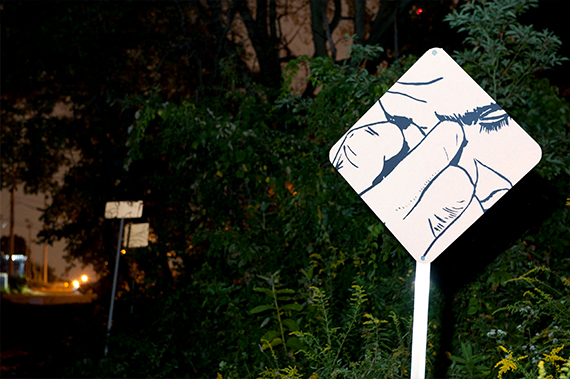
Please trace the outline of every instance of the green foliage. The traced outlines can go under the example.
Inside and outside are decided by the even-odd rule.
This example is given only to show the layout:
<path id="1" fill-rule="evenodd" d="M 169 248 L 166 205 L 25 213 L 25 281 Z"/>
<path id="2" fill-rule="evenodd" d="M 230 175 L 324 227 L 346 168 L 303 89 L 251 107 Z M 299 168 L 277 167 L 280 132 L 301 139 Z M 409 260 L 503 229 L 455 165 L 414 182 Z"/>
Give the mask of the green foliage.
<path id="1" fill-rule="evenodd" d="M 295 353 L 295 373 L 301 375 L 310 375 L 310 378 L 409 378 L 412 318 L 399 316 L 393 311 L 381 310 L 387 319 L 380 319 L 370 313 L 365 313 L 365 308 L 371 307 L 369 296 L 362 286 L 353 284 L 350 297 L 345 304 L 331 305 L 333 298 L 318 287 L 310 287 L 311 294 L 307 307 L 307 316 L 301 326 L 301 330 L 290 333 L 302 341 L 302 348 Z M 432 322 L 430 322 L 428 338 L 428 362 L 427 373 L 430 378 L 434 353 L 432 341 L 436 338 Z M 264 377 L 278 377 L 286 372 L 277 366 L 270 369 L 266 368 L 262 375 Z M 398 292 L 395 287 L 392 292 Z"/>
<path id="2" fill-rule="evenodd" d="M 570 360 L 569 358 L 566 362 L 558 371 L 559 374 L 558 379 L 566 379 L 570 378 Z M 538 366 L 539 368 L 539 375 L 536 379 L 547 379 L 548 377 L 552 377 L 550 374 L 547 378 L 547 373 L 544 367 L 544 363 L 541 361 Z"/>
<path id="3" fill-rule="evenodd" d="M 538 6 L 538 0 L 510 0 L 506 1 L 475 1 L 464 4 L 444 18 L 452 27 L 468 34 L 464 41 L 466 48 L 463 52 L 455 52 L 454 57 L 461 66 L 538 142 L 543 150 L 543 157 L 537 171 L 547 179 L 553 179 L 561 174 L 570 175 L 570 104 L 558 96 L 557 90 L 551 86 L 547 79 L 537 80 L 534 75 L 539 72 L 550 69 L 569 58 L 556 55 L 561 43 L 559 38 L 547 30 L 541 32 L 534 29 L 532 25 L 521 25 L 516 18 L 529 9 Z"/>
<path id="4" fill-rule="evenodd" d="M 305 374 L 322 377 L 408 377 L 410 358 L 413 260 L 328 163 L 328 148 L 414 63 L 411 56 L 371 73 L 363 67 L 381 52 L 379 47 L 352 45 L 351 58 L 339 65 L 329 58 L 300 58 L 289 62 L 280 93 L 265 89 L 239 77 L 230 56 L 219 63 L 222 87 L 213 87 L 199 100 L 166 101 L 168 96 L 157 88 L 147 96 L 133 96 L 121 104 L 136 116 L 128 132 L 128 155 L 125 162 L 126 175 L 137 177 L 144 190 L 145 215 L 153 228 L 154 243 L 134 254 L 128 268 L 137 274 L 139 287 L 136 302 L 141 315 L 114 324 L 108 360 L 88 368 L 98 376 L 172 376 L 298 378 Z M 551 279 L 569 268 L 564 254 L 570 242 L 569 207 L 561 207 L 537 230 L 530 231 L 516 244 L 492 263 L 484 274 L 459 293 L 453 303 L 457 321 L 456 346 L 451 353 L 450 377 L 483 377 L 502 368 L 491 368 L 488 361 L 506 359 L 498 344 L 516 353 L 540 343 L 543 349 L 532 357 L 541 358 L 556 347 L 539 333 L 555 326 L 567 331 L 566 323 L 549 325 L 548 314 L 556 308 L 532 288 L 523 300 L 538 301 L 540 317 L 535 319 L 507 307 L 522 301 L 518 278 L 540 263 L 553 267 L 547 284 L 560 293 L 560 283 L 552 286 Z M 468 43 L 482 37 L 481 27 L 490 28 L 499 41 L 483 40 L 465 59 L 466 67 L 495 97 L 542 144 L 545 158 L 537 170 L 555 185 L 567 195 L 569 107 L 546 81 L 530 82 L 536 66 L 520 66 L 520 58 L 536 59 L 529 51 L 538 43 L 557 44 L 549 33 L 537 34 L 514 23 L 510 14 L 490 15 L 490 10 L 501 6 L 499 2 L 476 2 L 455 13 L 456 25 L 473 29 Z M 309 69 L 310 96 L 296 95 L 289 86 L 302 64 Z M 438 349 L 439 319 L 429 323 L 428 378 Z M 433 292 L 430 309 L 437 308 L 442 296 Z M 559 61 L 555 58 L 539 59 L 540 68 Z M 520 364 L 531 364 L 536 373 L 537 361 L 513 358 Z M 525 344 L 521 344 L 517 325 L 523 325 Z M 524 40 L 520 53 L 511 51 L 520 47 L 510 38 Z M 489 21 L 474 23 L 476 19 L 487 12 Z M 539 328 L 535 345 L 529 333 Z M 514 15 L 521 7 L 507 8 Z"/>
<path id="5" fill-rule="evenodd" d="M 272 315 L 265 318 L 260 326 L 262 328 L 269 323 L 271 318 L 275 319 L 277 324 L 278 330 L 268 330 L 261 338 L 262 343 L 261 350 L 271 348 L 273 353 L 273 348 L 277 346 L 282 346 L 286 355 L 288 354 L 287 347 L 297 350 L 301 347 L 298 337 L 289 337 L 289 334 L 299 331 L 299 326 L 298 321 L 291 317 L 293 311 L 301 311 L 303 307 L 297 303 L 293 303 L 293 298 L 294 290 L 286 288 L 281 288 L 282 284 L 278 282 L 280 280 L 277 272 L 268 277 L 259 276 L 269 284 L 270 288 L 255 287 L 254 291 L 263 293 L 271 300 L 270 304 L 260 305 L 249 311 L 253 314 L 259 314 L 269 310 L 272 310 Z M 282 319 L 282 315 L 288 317 Z"/>
<path id="6" fill-rule="evenodd" d="M 11 293 L 22 293 L 24 289 L 25 289 L 28 282 L 28 278 L 25 276 L 15 275 L 11 275 L 8 279 L 8 286 Z"/>
<path id="7" fill-rule="evenodd" d="M 296 367 L 289 367 L 281 369 L 271 369 L 267 368 L 260 374 L 260 378 L 265 379 L 301 379 L 302 375 L 298 371 Z"/>
<path id="8" fill-rule="evenodd" d="M 494 367 L 495 376 L 501 367 L 518 367 L 521 373 L 523 368 L 531 375 L 535 375 L 538 363 L 554 348 L 563 344 L 568 345 L 568 335 L 570 328 L 567 309 L 568 297 L 567 273 L 570 269 L 568 259 L 556 260 L 551 269 L 536 264 L 547 264 L 544 260 L 529 261 L 529 256 L 541 247 L 522 243 L 505 252 L 492 263 L 482 275 L 455 297 L 455 309 L 457 326 L 455 338 L 458 342 L 455 347 L 456 353 L 451 354 L 452 364 L 449 372 L 449 376 L 469 378 L 462 362 L 457 360 L 457 356 L 466 359 L 465 346 L 468 340 L 476 357 L 486 356 L 496 362 L 506 359 L 505 363 Z M 501 277 L 509 278 L 496 285 L 491 280 L 493 273 L 502 272 Z M 490 368 L 482 361 L 476 364 L 482 372 Z M 505 351 L 498 346 L 502 346 L 511 352 L 511 359 L 505 358 Z M 528 357 L 519 360 L 522 355 Z"/>
<path id="9" fill-rule="evenodd" d="M 449 354 L 449 356 L 452 361 L 450 368 L 450 377 L 469 378 L 480 378 L 487 377 L 491 371 L 489 367 L 485 364 L 489 357 L 482 354 L 474 353 L 474 347 L 470 342 L 465 343 L 461 342 L 460 347 L 461 356 L 457 356 Z"/>
<path id="10" fill-rule="evenodd" d="M 511 356 L 515 353 L 522 354 L 529 359 L 517 358 L 516 368 L 527 373 L 532 372 L 539 362 L 546 360 L 547 366 L 542 368 L 553 373 L 560 369 L 559 360 L 565 361 L 556 354 L 566 346 L 570 346 L 570 318 L 568 314 L 568 305 L 570 301 L 570 281 L 565 277 L 560 277 L 549 269 L 545 267 L 537 267 L 518 277 L 507 282 L 518 284 L 527 290 L 522 293 L 523 299 L 498 309 L 494 312 L 506 312 L 511 315 L 511 320 L 519 323 L 516 328 L 516 336 L 519 340 L 518 345 L 513 342 L 512 352 L 508 351 Z M 548 278 L 551 283 L 559 282 L 560 284 L 553 286 L 543 280 Z M 542 274 L 543 279 L 537 278 L 538 274 Z M 507 350 L 501 346 L 502 351 Z M 502 367 L 507 363 L 503 362 Z M 527 377 L 531 377 L 530 373 Z"/>
<path id="11" fill-rule="evenodd" d="M 455 299 L 456 328 L 454 352 L 450 356 L 452 362 L 449 374 L 456 377 L 472 377 L 477 369 L 481 377 L 490 372 L 499 377 L 511 375 L 528 378 L 536 378 L 539 366 L 543 376 L 556 374 L 554 366 L 540 362 L 562 344 L 566 344 L 569 327 L 567 310 L 568 294 L 564 281 L 570 268 L 566 255 L 570 233 L 569 207 L 562 205 L 547 218 L 539 230 L 528 230 L 517 243 L 498 257 L 479 278 L 458 293 Z M 467 33 L 465 50 L 454 54 L 456 59 L 472 76 L 539 143 L 543 151 L 543 158 L 536 169 L 563 198 L 568 197 L 570 116 L 570 106 L 545 79 L 537 80 L 534 74 L 552 67 L 567 59 L 556 55 L 561 40 L 548 31 L 537 32 L 532 26 L 523 26 L 517 20 L 518 15 L 539 3 L 531 0 L 510 0 L 506 1 L 475 1 L 464 4 L 445 18 L 452 27 Z M 491 357 L 496 363 L 492 369 L 486 366 L 482 357 Z M 531 279 L 530 273 L 542 277 Z M 523 291 L 522 285 L 531 286 Z"/>
<path id="12" fill-rule="evenodd" d="M 312 299 L 320 314 L 321 328 L 323 335 L 322 340 L 310 333 L 297 332 L 292 333 L 308 346 L 301 350 L 312 366 L 321 377 L 337 377 L 346 364 L 342 359 L 345 352 L 343 347 L 349 335 L 353 334 L 354 329 L 358 321 L 362 317 L 363 305 L 367 300 L 364 292 L 360 286 L 353 286 L 354 292 L 350 299 L 351 306 L 347 318 L 347 322 L 342 328 L 338 327 L 333 327 L 331 318 L 329 301 L 324 293 L 319 289 L 315 287 L 310 288 L 315 292 Z"/>
<path id="13" fill-rule="evenodd" d="M 145 214 L 152 226 L 155 242 L 147 248 L 138 249 L 128 264 L 137 277 L 139 309 L 156 308 L 155 302 L 159 299 L 163 312 L 148 319 L 157 335 L 142 334 L 115 324 L 112 342 L 121 346 L 112 350 L 101 372 L 120 372 L 127 376 L 177 376 L 186 372 L 213 377 L 221 361 L 225 362 L 223 375 L 251 376 L 250 372 L 262 372 L 268 361 L 274 366 L 295 363 L 291 352 L 302 347 L 297 337 L 289 334 L 300 326 L 312 328 L 311 312 L 304 306 L 310 286 L 318 285 L 333 296 L 333 305 L 343 303 L 352 280 L 380 284 L 370 293 L 377 308 L 383 303 L 385 294 L 409 289 L 404 281 L 389 279 L 408 267 L 398 260 L 405 252 L 327 163 L 327 149 L 344 130 L 346 125 L 332 122 L 322 114 L 321 104 L 313 101 L 304 102 L 294 95 L 282 94 L 278 106 L 270 102 L 271 92 L 247 82 L 238 82 L 232 77 L 232 91 L 218 91 L 219 96 L 199 102 L 187 99 L 179 104 L 164 102 L 159 91 L 146 98 L 127 99 L 123 106 L 138 107 L 134 124 L 130 127 L 126 165 L 129 175 L 137 175 L 145 186 Z M 352 120 L 365 110 L 383 88 L 387 88 L 400 68 L 373 75 L 348 63 L 342 66 L 323 60 L 306 60 L 307 64 L 316 66 L 315 85 L 320 87 L 319 102 L 341 101 Z M 346 77 L 369 83 L 377 89 L 351 102 L 359 83 L 343 86 L 328 76 Z M 399 311 L 407 305 L 387 304 L 386 311 Z M 144 360 L 145 365 L 135 365 L 132 356 Z M 377 257 L 385 257 L 387 265 L 377 265 Z M 297 108 L 292 114 L 286 111 L 286 103 Z M 180 325 L 197 325 L 180 331 Z M 348 342 L 347 351 L 353 351 L 355 346 Z M 268 301 L 260 303 L 259 293 Z M 148 344 L 134 343 L 139 338 Z M 336 94 L 328 86 L 337 86 Z M 307 112 L 316 116 L 304 117 Z"/>
<path id="14" fill-rule="evenodd" d="M 332 141 L 354 124 L 372 105 L 376 100 L 382 96 L 415 61 L 415 57 L 407 56 L 386 69 L 378 68 L 378 73 L 370 73 L 362 67 L 364 62 L 378 56 L 383 49 L 376 46 L 365 46 L 352 44 L 350 58 L 342 65 L 338 65 L 329 57 L 308 58 L 304 56 L 291 61 L 286 68 L 283 94 L 277 102 L 277 107 L 286 109 L 294 114 L 296 122 L 306 125 L 316 137 Z M 308 98 L 293 94 L 290 87 L 293 76 L 302 64 L 307 65 L 310 71 L 308 81 L 312 87 L 317 89 L 315 98 Z"/>
<path id="15" fill-rule="evenodd" d="M 558 181 L 566 185 L 570 176 L 570 104 L 558 95 L 558 90 L 549 83 L 547 79 L 534 80 L 527 86 L 520 88 L 520 93 L 526 100 L 524 106 L 514 108 L 511 112 L 512 117 L 541 145 L 543 157 L 536 169 L 539 174 L 550 181 Z"/>
<path id="16" fill-rule="evenodd" d="M 550 68 L 568 58 L 560 58 L 556 53 L 561 44 L 560 39 L 547 30 L 540 32 L 535 30 L 532 25 L 525 26 L 517 22 L 517 16 L 529 9 L 538 6 L 538 0 L 509 0 L 507 1 L 473 1 L 462 5 L 459 10 L 455 10 L 443 19 L 460 32 L 468 32 L 463 44 L 469 46 L 462 52 L 456 52 L 455 57 L 458 63 L 465 68 L 482 87 L 504 108 L 509 111 L 515 107 L 525 103 L 525 92 L 520 92 L 521 88 L 528 86 L 536 72 Z"/>

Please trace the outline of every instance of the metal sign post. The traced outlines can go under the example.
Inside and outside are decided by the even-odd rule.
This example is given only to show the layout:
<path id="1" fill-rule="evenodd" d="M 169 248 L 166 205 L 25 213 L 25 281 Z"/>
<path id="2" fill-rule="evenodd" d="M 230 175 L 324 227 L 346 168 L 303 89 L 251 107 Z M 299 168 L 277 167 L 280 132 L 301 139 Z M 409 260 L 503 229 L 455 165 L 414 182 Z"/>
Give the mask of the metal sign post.
<path id="1" fill-rule="evenodd" d="M 412 341 L 411 375 L 411 379 L 422 379 L 425 377 L 426 355 L 428 317 L 430 280 L 430 275 L 431 263 L 424 264 L 416 261 L 416 272 L 414 286 L 414 309 L 413 318 Z"/>
<path id="2" fill-rule="evenodd" d="M 541 147 L 442 49 L 434 48 L 428 51 L 349 129 L 331 149 L 329 155 L 330 162 L 417 262 L 416 269 L 412 347 L 412 379 L 425 378 L 430 272 L 430 264 L 539 162 L 541 157 Z"/>
<path id="3" fill-rule="evenodd" d="M 124 218 L 140 218 L 142 215 L 143 205 L 143 201 L 124 201 L 122 202 L 110 202 L 106 203 L 105 214 L 105 218 L 121 218 L 119 237 L 117 247 L 112 290 L 107 328 L 107 334 L 109 337 L 112 324 L 114 305 L 118 275 L 119 260 L 121 251 L 124 227 Z M 106 342 L 104 353 L 106 357 L 108 353 L 108 345 Z"/>
<path id="4" fill-rule="evenodd" d="M 124 222 L 124 218 L 121 218 L 119 238 L 117 248 L 116 258 L 115 263 L 114 276 L 111 296 L 110 309 L 108 318 L 107 329 L 107 335 L 109 335 L 111 329 L 113 316 L 114 306 L 114 300 L 116 292 L 116 286 L 118 275 L 118 270 L 120 254 L 122 240 L 123 234 Z M 105 344 L 105 356 L 107 356 L 108 350 L 108 346 L 109 345 Z"/>

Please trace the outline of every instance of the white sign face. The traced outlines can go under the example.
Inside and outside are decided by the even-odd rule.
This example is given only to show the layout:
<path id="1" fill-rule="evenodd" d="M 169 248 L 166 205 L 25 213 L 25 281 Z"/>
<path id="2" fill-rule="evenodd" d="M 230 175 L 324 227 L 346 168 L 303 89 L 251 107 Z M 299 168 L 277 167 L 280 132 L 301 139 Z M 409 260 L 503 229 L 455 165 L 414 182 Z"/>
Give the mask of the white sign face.
<path id="1" fill-rule="evenodd" d="M 330 150 L 330 160 L 333 165 L 413 257 L 419 262 L 430 263 L 440 254 L 518 181 L 540 161 L 541 148 L 454 60 L 441 49 L 435 48 L 425 53 L 362 117 Z"/>
<path id="2" fill-rule="evenodd" d="M 140 247 L 144 247 L 148 246 L 149 238 L 149 223 L 133 224 L 132 223 L 125 226 L 124 232 L 123 243 L 123 247 L 134 248 Z"/>
<path id="3" fill-rule="evenodd" d="M 109 219 L 112 218 L 139 218 L 142 216 L 143 206 L 143 200 L 139 201 L 131 201 L 109 202 L 106 203 L 105 212 L 105 218 Z"/>

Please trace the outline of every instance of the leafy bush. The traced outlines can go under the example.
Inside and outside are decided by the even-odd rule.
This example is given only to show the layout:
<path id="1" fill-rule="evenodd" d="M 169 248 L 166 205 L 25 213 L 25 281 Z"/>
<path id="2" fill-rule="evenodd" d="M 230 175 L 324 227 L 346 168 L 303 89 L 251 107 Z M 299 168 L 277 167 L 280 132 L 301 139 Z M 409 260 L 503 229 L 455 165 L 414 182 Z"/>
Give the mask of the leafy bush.
<path id="1" fill-rule="evenodd" d="M 458 328 L 455 337 L 455 353 L 451 353 L 450 376 L 467 378 L 476 375 L 484 376 L 492 372 L 499 377 L 509 375 L 512 370 L 526 378 L 538 376 L 538 363 L 558 348 L 552 342 L 558 330 L 568 333 L 568 312 L 556 312 L 557 307 L 567 302 L 567 292 L 560 279 L 570 270 L 569 261 L 565 256 L 570 238 L 570 221 L 568 204 L 562 205 L 544 221 L 540 229 L 527 231 L 519 241 L 495 260 L 482 275 L 456 296 L 455 309 Z M 516 19 L 519 14 L 539 4 L 534 0 L 510 0 L 506 1 L 474 1 L 463 5 L 445 18 L 451 26 L 468 35 L 465 40 L 466 50 L 454 53 L 455 58 L 542 147 L 543 157 L 536 170 L 564 198 L 568 193 L 570 155 L 568 139 L 570 135 L 570 105 L 562 99 L 546 79 L 536 80 L 533 75 L 541 70 L 545 70 L 567 59 L 556 55 L 561 40 L 548 31 L 537 32 L 532 26 L 521 25 Z M 542 283 L 526 292 L 513 287 L 514 282 L 528 285 Z M 542 376 L 555 373 L 549 363 L 541 363 Z M 540 282 L 531 280 L 528 276 L 530 272 L 543 275 Z M 494 357 L 495 367 L 489 367 L 483 357 Z M 545 286 L 555 291 L 549 295 L 544 290 Z M 543 339 L 551 333 L 552 340 Z M 549 330 L 556 326 L 556 333 Z"/>
<path id="2" fill-rule="evenodd" d="M 521 300 L 494 311 L 496 312 L 509 312 L 512 322 L 518 322 L 514 338 L 505 339 L 504 343 L 513 346 L 508 349 L 501 345 L 500 349 L 509 355 L 494 366 L 499 368 L 499 375 L 510 370 L 521 370 L 527 378 L 533 377 L 538 364 L 542 361 L 542 369 L 551 374 L 560 373 L 560 365 L 570 358 L 565 359 L 557 355 L 565 346 L 570 346 L 570 318 L 568 314 L 568 305 L 570 301 L 570 280 L 565 277 L 560 277 L 546 267 L 537 267 L 517 278 L 512 279 L 506 282 L 521 284 L 526 287 Z M 541 273 L 553 286 L 535 276 Z M 518 359 L 512 358 L 515 353 L 521 355 Z M 556 285 L 556 281 L 562 284 Z"/>
<path id="3" fill-rule="evenodd" d="M 359 58 L 340 66 L 327 59 L 301 59 L 296 63 L 309 65 L 313 73 L 310 79 L 320 90 L 313 100 L 282 92 L 276 106 L 271 91 L 246 82 L 233 82 L 231 90 L 209 91 L 217 97 L 198 102 L 187 100 L 180 104 L 163 103 L 158 92 L 146 99 L 130 99 L 128 105 L 138 107 L 135 123 L 130 129 L 128 168 L 130 175 L 137 175 L 146 187 L 145 214 L 149 217 L 155 242 L 147 248 L 138 249 L 129 262 L 131 274 L 137 278 L 137 308 L 141 314 L 114 324 L 109 355 L 103 364 L 90 367 L 101 375 L 140 376 L 251 376 L 278 359 L 280 367 L 293 366 L 299 357 L 290 354 L 300 348 L 298 337 L 288 334 L 299 327 L 311 332 L 314 313 L 307 304 L 309 288 L 316 285 L 328 294 L 335 309 L 350 297 L 348 290 L 352 282 L 368 283 L 374 308 L 400 313 L 411 299 L 399 294 L 410 289 L 393 276 L 407 276 L 407 254 L 328 164 L 327 151 L 334 140 L 387 89 L 403 69 L 400 65 L 371 75 L 358 64 L 376 49 L 356 46 Z M 143 331 L 132 329 L 131 325 L 145 325 Z M 378 258 L 388 261 L 386 265 L 377 265 Z M 370 91 L 360 92 L 363 82 Z M 403 301 L 387 302 L 389 296 Z M 357 351 L 351 343 L 347 351 Z"/>
<path id="4" fill-rule="evenodd" d="M 406 57 L 387 68 L 368 73 L 363 62 L 379 55 L 379 47 L 353 45 L 351 59 L 339 65 L 329 58 L 300 58 L 289 63 L 280 94 L 230 76 L 221 82 L 232 83 L 226 88 L 210 89 L 211 97 L 174 103 L 163 102 L 159 91 L 144 99 L 135 99 L 128 104 L 137 107 L 136 120 L 130 129 L 128 171 L 146 185 L 145 206 L 155 242 L 137 251 L 129 264 L 139 286 L 136 301 L 140 314 L 117 321 L 110 342 L 110 354 L 104 362 L 79 365 L 72 375 L 124 376 L 231 377 L 297 378 L 309 374 L 322 377 L 365 376 L 406 377 L 409 363 L 413 260 L 328 163 L 328 148 L 414 63 L 414 57 Z M 447 20 L 470 33 L 466 43 L 473 48 L 459 55 L 466 67 L 543 147 L 545 155 L 537 170 L 564 194 L 568 194 L 568 125 L 570 110 L 547 81 L 531 82 L 535 69 L 561 61 L 555 57 L 535 57 L 533 46 L 557 47 L 556 39 L 548 33 L 538 33 L 513 21 L 518 11 L 528 8 L 525 2 L 511 0 L 467 3 Z M 457 322 L 456 345 L 451 355 L 450 378 L 497 375 L 504 366 L 492 367 L 489 361 L 507 359 L 500 345 L 513 354 L 504 364 L 528 364 L 512 356 L 530 343 L 522 342 L 516 326 L 525 322 L 524 315 L 504 308 L 521 300 L 520 281 L 504 282 L 520 277 L 538 264 L 552 267 L 545 282 L 558 291 L 550 279 L 570 268 L 564 254 L 570 242 L 570 211 L 562 206 L 537 230 L 531 231 L 490 265 L 484 274 L 459 293 L 454 301 Z M 309 68 L 312 96 L 295 95 L 290 88 L 292 77 L 302 64 Z M 439 319 L 432 319 L 429 326 L 428 378 L 438 349 Z M 549 308 L 540 308 L 541 318 L 524 325 L 547 331 Z M 442 296 L 432 292 L 430 309 L 437 311 Z M 556 346 L 543 343 L 539 354 L 552 354 Z M 535 66 L 519 65 L 519 58 L 538 59 Z M 553 368 L 545 361 L 541 370 L 550 374 Z M 222 67 L 221 72 L 231 76 L 233 71 Z M 538 363 L 527 360 L 536 372 Z M 230 57 L 222 65 L 232 65 Z"/>
<path id="5" fill-rule="evenodd" d="M 28 278 L 25 276 L 15 275 L 13 275 L 8 277 L 8 285 L 10 292 L 15 293 L 22 293 L 24 289 L 25 289 L 28 282 Z"/>
<path id="6" fill-rule="evenodd" d="M 533 74 L 559 64 L 566 59 L 555 55 L 562 42 L 557 37 L 547 30 L 540 32 L 535 30 L 532 25 L 521 25 L 516 18 L 530 8 L 538 6 L 538 0 L 507 0 L 505 1 L 474 1 L 466 3 L 444 18 L 452 27 L 468 34 L 464 41 L 469 47 L 462 52 L 456 52 L 455 57 L 458 63 L 465 68 L 482 87 L 505 109 L 510 112 L 515 106 L 525 105 L 525 92 L 520 91 L 533 81 Z"/>
<path id="7" fill-rule="evenodd" d="M 293 333 L 306 346 L 299 351 L 306 359 L 311 371 L 319 377 L 327 378 L 346 377 L 382 377 L 389 378 L 406 377 L 410 359 L 409 348 L 410 340 L 403 335 L 400 329 L 400 319 L 392 311 L 391 316 L 397 336 L 390 335 L 383 327 L 389 321 L 379 319 L 368 313 L 364 313 L 364 305 L 368 301 L 365 291 L 361 286 L 353 285 L 350 306 L 345 315 L 343 325 L 335 326 L 328 298 L 323 291 L 316 287 L 312 287 L 313 293 L 312 299 L 316 313 L 315 318 L 320 325 L 311 332 L 298 331 Z M 410 335 L 411 321 L 407 320 L 406 335 Z M 352 349 L 347 346 L 349 341 Z M 391 341 L 397 341 L 396 345 Z"/>

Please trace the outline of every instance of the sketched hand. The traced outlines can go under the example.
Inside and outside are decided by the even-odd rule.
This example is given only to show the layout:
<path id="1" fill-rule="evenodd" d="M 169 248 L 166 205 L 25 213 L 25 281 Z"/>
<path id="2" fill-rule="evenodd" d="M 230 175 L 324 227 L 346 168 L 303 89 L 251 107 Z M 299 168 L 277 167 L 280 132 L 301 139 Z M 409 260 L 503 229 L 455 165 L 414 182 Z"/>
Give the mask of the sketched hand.
<path id="1" fill-rule="evenodd" d="M 450 164 L 460 151 L 465 137 L 462 127 L 457 122 L 445 121 L 439 123 L 394 169 L 383 181 L 361 196 L 373 210 L 382 210 L 379 216 L 391 230 L 415 230 L 416 236 L 413 242 L 417 247 L 411 250 L 419 249 L 427 251 L 436 238 L 464 211 L 469 204 L 473 195 L 474 187 L 465 171 Z"/>
<path id="2" fill-rule="evenodd" d="M 402 132 L 396 125 L 387 122 L 377 125 L 367 126 L 360 128 L 355 128 L 349 132 L 337 152 L 337 156 L 332 159 L 335 166 L 358 193 L 360 193 L 370 187 L 376 178 L 384 169 L 385 162 L 400 152 L 404 144 L 404 138 Z"/>

